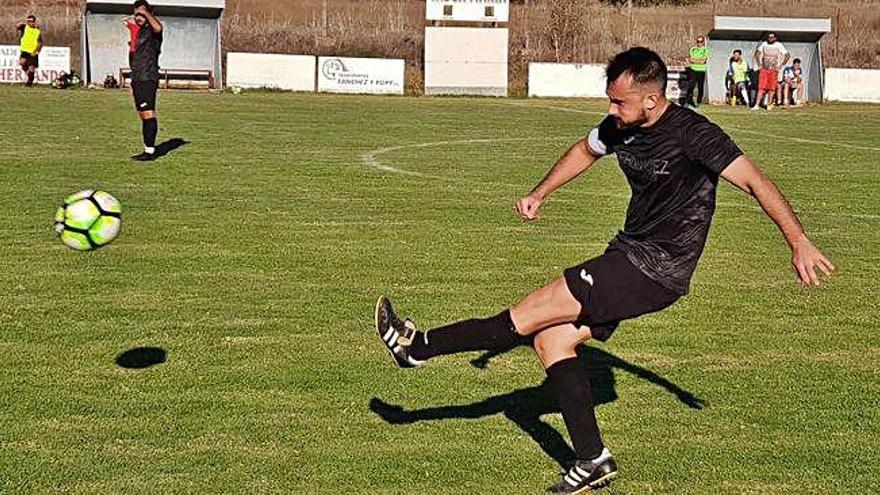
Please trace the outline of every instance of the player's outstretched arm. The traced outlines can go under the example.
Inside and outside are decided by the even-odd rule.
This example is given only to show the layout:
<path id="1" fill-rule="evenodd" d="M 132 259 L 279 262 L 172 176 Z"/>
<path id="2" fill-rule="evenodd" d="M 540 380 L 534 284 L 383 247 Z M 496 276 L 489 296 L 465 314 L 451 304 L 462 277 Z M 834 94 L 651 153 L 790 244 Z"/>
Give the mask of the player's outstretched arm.
<path id="1" fill-rule="evenodd" d="M 515 205 L 516 212 L 522 219 L 533 220 L 537 218 L 537 213 L 545 199 L 557 189 L 582 173 L 587 169 L 599 158 L 590 151 L 586 139 L 581 139 L 572 145 L 556 163 L 538 185 L 526 196 L 519 199 Z"/>
<path id="2" fill-rule="evenodd" d="M 762 208 L 781 230 L 792 252 L 792 264 L 800 283 L 809 286 L 819 286 L 820 282 L 816 272 L 817 268 L 828 277 L 836 268 L 809 240 L 795 214 L 785 198 L 770 178 L 765 175 L 746 155 L 741 155 L 725 168 L 721 174 L 723 178 L 756 199 Z"/>

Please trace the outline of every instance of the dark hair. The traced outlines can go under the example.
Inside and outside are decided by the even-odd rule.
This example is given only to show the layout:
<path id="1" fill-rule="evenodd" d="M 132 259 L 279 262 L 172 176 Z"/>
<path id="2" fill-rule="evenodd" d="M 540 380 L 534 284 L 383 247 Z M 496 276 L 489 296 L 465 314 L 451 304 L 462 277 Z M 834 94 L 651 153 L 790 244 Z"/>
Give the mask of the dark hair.
<path id="1" fill-rule="evenodd" d="M 797 64 L 801 63 L 801 59 L 797 58 L 795 58 L 792 63 L 795 64 Z"/>
<path id="2" fill-rule="evenodd" d="M 27 20 L 32 20 L 30 19 L 36 20 L 36 16 L 33 14 L 28 14 L 26 17 Z"/>
<path id="3" fill-rule="evenodd" d="M 768 39 L 771 36 L 778 38 L 777 34 L 774 32 L 768 32 L 767 35 Z"/>
<path id="4" fill-rule="evenodd" d="M 737 53 L 742 54 L 742 50 L 740 49 L 736 49 L 732 52 L 735 54 Z"/>
<path id="5" fill-rule="evenodd" d="M 136 9 L 142 6 L 146 8 L 148 12 L 152 13 L 153 11 L 152 7 L 147 0 L 136 0 L 133 5 L 133 8 Z"/>
<path id="6" fill-rule="evenodd" d="M 609 86 L 621 76 L 627 74 L 631 76 L 634 83 L 642 85 L 647 84 L 653 84 L 657 86 L 665 93 L 667 82 L 667 67 L 658 54 L 650 49 L 642 47 L 633 47 L 614 56 L 609 62 L 606 68 L 607 87 Z"/>

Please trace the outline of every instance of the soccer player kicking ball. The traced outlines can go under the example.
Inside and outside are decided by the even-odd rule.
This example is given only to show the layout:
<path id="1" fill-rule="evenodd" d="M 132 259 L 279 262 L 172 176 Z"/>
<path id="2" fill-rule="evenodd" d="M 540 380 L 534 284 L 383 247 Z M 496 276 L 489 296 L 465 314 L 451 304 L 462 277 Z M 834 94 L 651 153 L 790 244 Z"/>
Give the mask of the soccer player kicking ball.
<path id="1" fill-rule="evenodd" d="M 809 240 L 794 213 L 776 186 L 717 125 L 695 112 L 670 103 L 665 96 L 667 69 L 660 57 L 648 48 L 632 48 L 615 56 L 607 67 L 608 116 L 584 138 L 574 143 L 531 193 L 517 201 L 514 209 L 524 220 L 536 220 L 539 208 L 553 192 L 585 171 L 602 156 L 615 153 L 632 190 L 625 225 L 602 255 L 565 270 L 562 276 L 532 293 L 510 309 L 486 319 L 471 319 L 421 333 L 410 320 L 400 321 L 387 297 L 380 297 L 376 310 L 376 331 L 399 367 L 415 367 L 434 357 L 458 352 L 507 348 L 522 343 L 531 343 L 544 367 L 560 408 L 578 460 L 550 491 L 554 493 L 579 493 L 607 485 L 617 474 L 616 462 L 601 440 L 593 406 L 587 373 L 576 357 L 576 347 L 591 338 L 606 341 L 621 321 L 668 307 L 688 291 L 689 282 L 705 244 L 715 206 L 715 195 L 719 176 L 753 197 L 781 230 L 792 252 L 792 263 L 801 284 L 818 287 L 817 269 L 829 276 L 835 267 Z"/>
<path id="2" fill-rule="evenodd" d="M 145 151 L 131 158 L 137 161 L 150 161 L 155 159 L 156 155 L 155 143 L 158 132 L 158 124 L 156 116 L 156 99 L 159 82 L 159 69 L 158 60 L 163 39 L 163 25 L 153 14 L 152 6 L 145 0 L 136 0 L 133 5 L 133 16 L 122 20 L 130 32 L 129 53 L 129 60 L 131 72 L 131 86 L 136 110 L 142 122 L 142 132 Z"/>

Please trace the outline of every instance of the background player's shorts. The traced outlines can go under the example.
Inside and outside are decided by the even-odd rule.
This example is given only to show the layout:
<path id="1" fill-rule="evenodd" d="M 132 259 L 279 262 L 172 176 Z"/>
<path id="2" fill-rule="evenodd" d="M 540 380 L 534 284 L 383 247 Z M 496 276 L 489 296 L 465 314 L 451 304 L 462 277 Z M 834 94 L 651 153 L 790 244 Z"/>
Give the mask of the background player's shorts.
<path id="1" fill-rule="evenodd" d="M 38 56 L 27 52 L 20 52 L 20 58 L 25 60 L 25 66 L 28 67 L 35 67 L 35 68 L 39 67 L 39 60 Z"/>
<path id="2" fill-rule="evenodd" d="M 131 83 L 133 98 L 134 96 L 135 107 L 138 112 L 151 111 L 155 110 L 156 98 L 159 83 L 157 79 L 156 81 L 132 81 Z"/>
<path id="3" fill-rule="evenodd" d="M 611 248 L 602 255 L 565 270 L 564 276 L 571 294 L 582 304 L 581 313 L 574 325 L 590 327 L 593 338 L 602 341 L 608 340 L 620 321 L 661 310 L 673 304 L 680 296 L 650 279 L 629 261 L 625 253 L 618 249 Z"/>
<path id="4" fill-rule="evenodd" d="M 764 91 L 775 91 L 777 87 L 778 81 L 778 75 L 779 71 L 775 70 L 761 68 L 759 72 L 759 84 L 758 89 Z"/>

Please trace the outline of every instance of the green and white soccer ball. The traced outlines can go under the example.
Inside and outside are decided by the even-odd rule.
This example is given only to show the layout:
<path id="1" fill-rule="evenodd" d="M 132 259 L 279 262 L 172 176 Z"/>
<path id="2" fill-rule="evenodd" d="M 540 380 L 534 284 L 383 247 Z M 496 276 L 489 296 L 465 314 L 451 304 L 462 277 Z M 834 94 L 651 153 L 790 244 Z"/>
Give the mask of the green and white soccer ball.
<path id="1" fill-rule="evenodd" d="M 55 231 L 65 245 L 73 249 L 83 251 L 91 250 L 106 245 L 116 238 L 120 230 L 121 222 L 121 204 L 116 198 L 104 191 L 85 190 L 76 193 L 65 198 L 63 204 L 56 209 L 55 220 Z"/>

